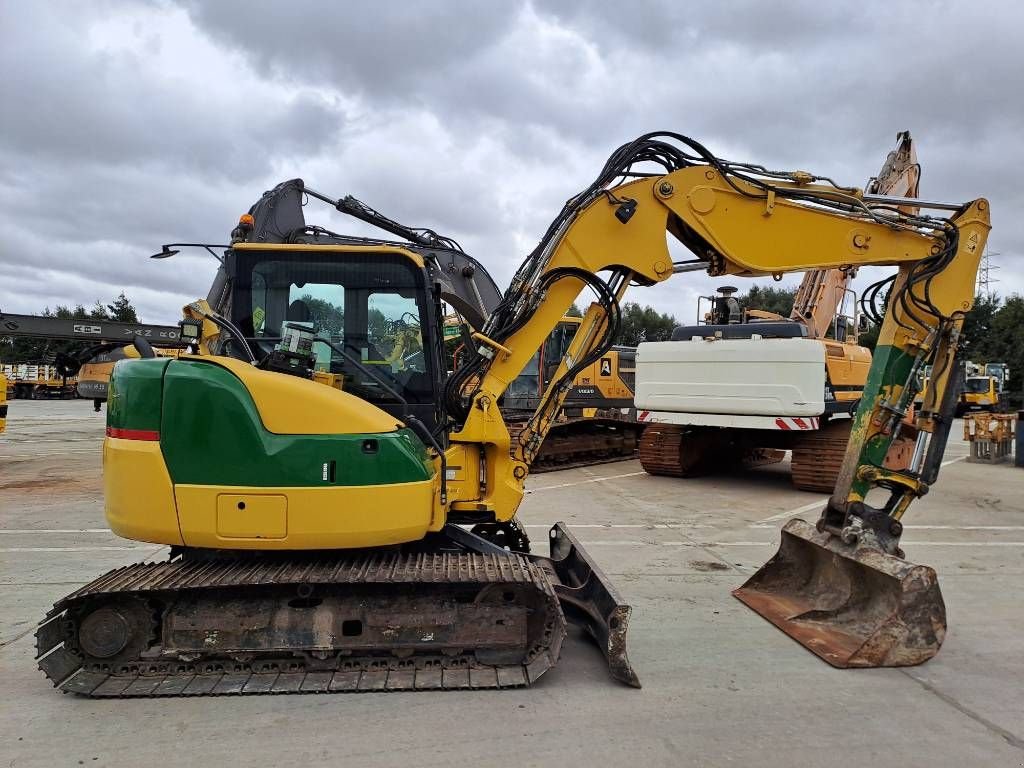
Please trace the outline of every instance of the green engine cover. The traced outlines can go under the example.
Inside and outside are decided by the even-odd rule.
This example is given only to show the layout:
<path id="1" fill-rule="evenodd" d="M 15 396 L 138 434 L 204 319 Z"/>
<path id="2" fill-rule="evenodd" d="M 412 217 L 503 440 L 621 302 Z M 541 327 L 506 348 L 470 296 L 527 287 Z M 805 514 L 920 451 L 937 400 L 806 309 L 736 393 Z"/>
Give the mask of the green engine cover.
<path id="1" fill-rule="evenodd" d="M 116 365 L 110 384 L 112 397 L 108 410 L 108 426 L 159 431 L 160 446 L 172 481 L 176 484 L 269 487 L 365 486 L 423 481 L 433 477 L 434 470 L 422 441 L 409 429 L 377 434 L 295 435 L 270 433 L 263 425 L 257 407 L 242 381 L 224 367 L 199 360 L 161 360 L 124 360 Z"/>

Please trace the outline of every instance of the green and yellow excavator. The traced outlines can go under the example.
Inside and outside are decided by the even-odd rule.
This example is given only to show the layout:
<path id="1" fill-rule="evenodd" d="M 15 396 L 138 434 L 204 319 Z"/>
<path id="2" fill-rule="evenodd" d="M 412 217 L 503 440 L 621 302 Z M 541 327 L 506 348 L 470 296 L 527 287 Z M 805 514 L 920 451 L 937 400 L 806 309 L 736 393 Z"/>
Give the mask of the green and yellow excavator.
<path id="1" fill-rule="evenodd" d="M 935 571 L 906 562 L 899 548 L 902 515 L 936 479 L 957 393 L 950 380 L 989 222 L 987 201 L 951 204 L 912 201 L 934 215 L 906 214 L 895 200 L 836 185 L 825 177 L 724 161 L 685 135 L 662 133 L 643 136 L 616 149 L 593 182 L 567 202 L 487 316 L 482 293 L 497 290 L 481 266 L 436 232 L 392 226 L 403 242 L 347 238 L 305 223 L 301 204 L 306 197 L 367 217 L 350 199 L 334 200 L 293 179 L 270 191 L 238 222 L 209 298 L 187 306 L 180 331 L 189 348 L 178 358 L 156 358 L 144 340 L 135 341 L 142 359 L 118 361 L 112 373 L 103 456 L 106 516 L 114 533 L 171 547 L 169 559 L 115 569 L 59 600 L 36 631 L 40 667 L 60 690 L 101 697 L 526 686 L 557 662 L 569 619 L 583 624 L 600 645 L 615 679 L 640 685 L 625 652 L 630 609 L 564 524 L 551 527 L 548 557 L 534 555 L 516 518 L 530 464 L 579 372 L 609 352 L 620 320 L 619 303 L 630 285 L 653 285 L 686 271 L 749 276 L 868 264 L 894 265 L 879 342 L 836 488 L 816 526 L 794 520 L 785 527 L 779 552 L 736 596 L 830 663 L 839 666 L 915 665 L 937 653 L 946 627 Z M 514 445 L 498 401 L 585 288 L 596 296 Z M 933 366 L 932 386 L 916 418 L 919 439 L 909 468 L 891 471 L 882 463 L 925 363 Z M 445 374 L 442 302 L 454 307 L 474 326 L 472 355 L 455 373 Z M 692 253 L 692 259 L 673 262 L 666 232 Z M 393 354 L 411 325 L 420 343 Z M 316 373 L 333 377 L 334 387 L 313 382 Z"/>

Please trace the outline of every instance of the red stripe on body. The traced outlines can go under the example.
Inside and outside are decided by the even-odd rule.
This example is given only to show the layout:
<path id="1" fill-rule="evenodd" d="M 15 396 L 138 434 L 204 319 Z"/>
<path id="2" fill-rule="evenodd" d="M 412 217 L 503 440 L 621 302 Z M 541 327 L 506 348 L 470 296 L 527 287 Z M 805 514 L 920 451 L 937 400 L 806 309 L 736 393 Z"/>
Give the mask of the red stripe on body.
<path id="1" fill-rule="evenodd" d="M 160 437 L 158 431 L 148 430 L 138 430 L 110 427 L 106 427 L 106 437 L 123 439 L 149 441 L 159 441 Z"/>

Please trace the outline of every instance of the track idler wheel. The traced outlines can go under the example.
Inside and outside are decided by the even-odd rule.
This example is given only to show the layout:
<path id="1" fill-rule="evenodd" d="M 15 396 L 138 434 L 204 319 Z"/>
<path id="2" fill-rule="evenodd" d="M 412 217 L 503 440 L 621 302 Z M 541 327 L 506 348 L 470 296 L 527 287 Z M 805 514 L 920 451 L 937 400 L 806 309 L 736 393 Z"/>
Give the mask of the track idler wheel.
<path id="1" fill-rule="evenodd" d="M 78 650 L 90 661 L 97 663 L 116 663 L 122 660 L 134 660 L 149 647 L 155 636 L 156 622 L 152 609 L 136 598 L 90 606 L 80 613 L 76 622 L 75 637 Z"/>

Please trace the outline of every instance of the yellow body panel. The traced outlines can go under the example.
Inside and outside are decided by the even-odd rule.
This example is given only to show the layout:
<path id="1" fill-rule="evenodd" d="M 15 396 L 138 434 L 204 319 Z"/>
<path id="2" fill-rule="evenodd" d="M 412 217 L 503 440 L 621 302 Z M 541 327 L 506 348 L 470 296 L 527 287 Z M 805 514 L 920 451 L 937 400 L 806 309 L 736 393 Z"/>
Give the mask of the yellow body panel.
<path id="1" fill-rule="evenodd" d="M 218 356 L 202 358 L 230 371 L 243 382 L 253 399 L 265 427 L 271 432 L 279 434 L 358 434 L 394 432 L 398 427 L 397 420 L 382 410 L 351 394 L 301 378 L 257 369 L 251 364 L 227 357 Z"/>
<path id="2" fill-rule="evenodd" d="M 364 246 L 347 244 L 342 248 L 336 245 L 319 245 L 279 243 L 237 242 L 230 247 L 235 250 L 246 251 L 275 251 L 298 252 L 337 252 L 341 250 L 347 253 L 353 253 L 364 252 L 397 254 L 403 256 L 422 268 L 424 264 L 423 258 L 417 253 L 400 247 L 380 245 L 368 245 Z"/>
<path id="3" fill-rule="evenodd" d="M 582 370 L 573 381 L 576 386 L 582 385 L 595 387 L 602 398 L 609 399 L 632 400 L 633 393 L 621 378 L 619 364 L 620 358 L 617 350 L 609 350 L 604 356 Z"/>
<path id="4" fill-rule="evenodd" d="M 435 484 L 432 479 L 419 482 L 370 486 L 298 487 L 233 487 L 179 484 L 174 488 L 184 545 L 195 547 L 247 549 L 339 549 L 386 546 L 422 539 L 432 526 Z M 246 504 L 244 510 L 238 510 L 238 503 Z"/>
<path id="5" fill-rule="evenodd" d="M 852 402 L 861 398 L 872 360 L 871 352 L 867 348 L 852 344 L 824 340 L 826 367 L 830 381 L 836 389 L 835 396 L 837 402 Z M 853 390 L 844 390 L 845 387 L 857 387 Z"/>
<path id="6" fill-rule="evenodd" d="M 172 484 L 161 452 L 159 442 L 121 439 L 107 437 L 103 447 L 103 470 L 106 519 L 114 533 L 128 539 L 171 545 L 182 545 Z"/>
<path id="7" fill-rule="evenodd" d="M 480 495 L 481 452 L 479 447 L 471 444 L 452 444 L 446 452 L 447 472 L 447 490 L 449 503 L 452 509 L 463 511 L 472 511 L 477 509 L 477 501 Z M 444 514 L 438 516 L 443 524 Z M 438 463 L 438 477 L 440 468 Z"/>
<path id="8" fill-rule="evenodd" d="M 248 494 L 218 494 L 217 501 L 216 529 L 218 537 L 228 539 L 249 539 L 253 538 L 282 539 L 287 537 L 287 496 L 282 494 L 252 493 Z"/>

